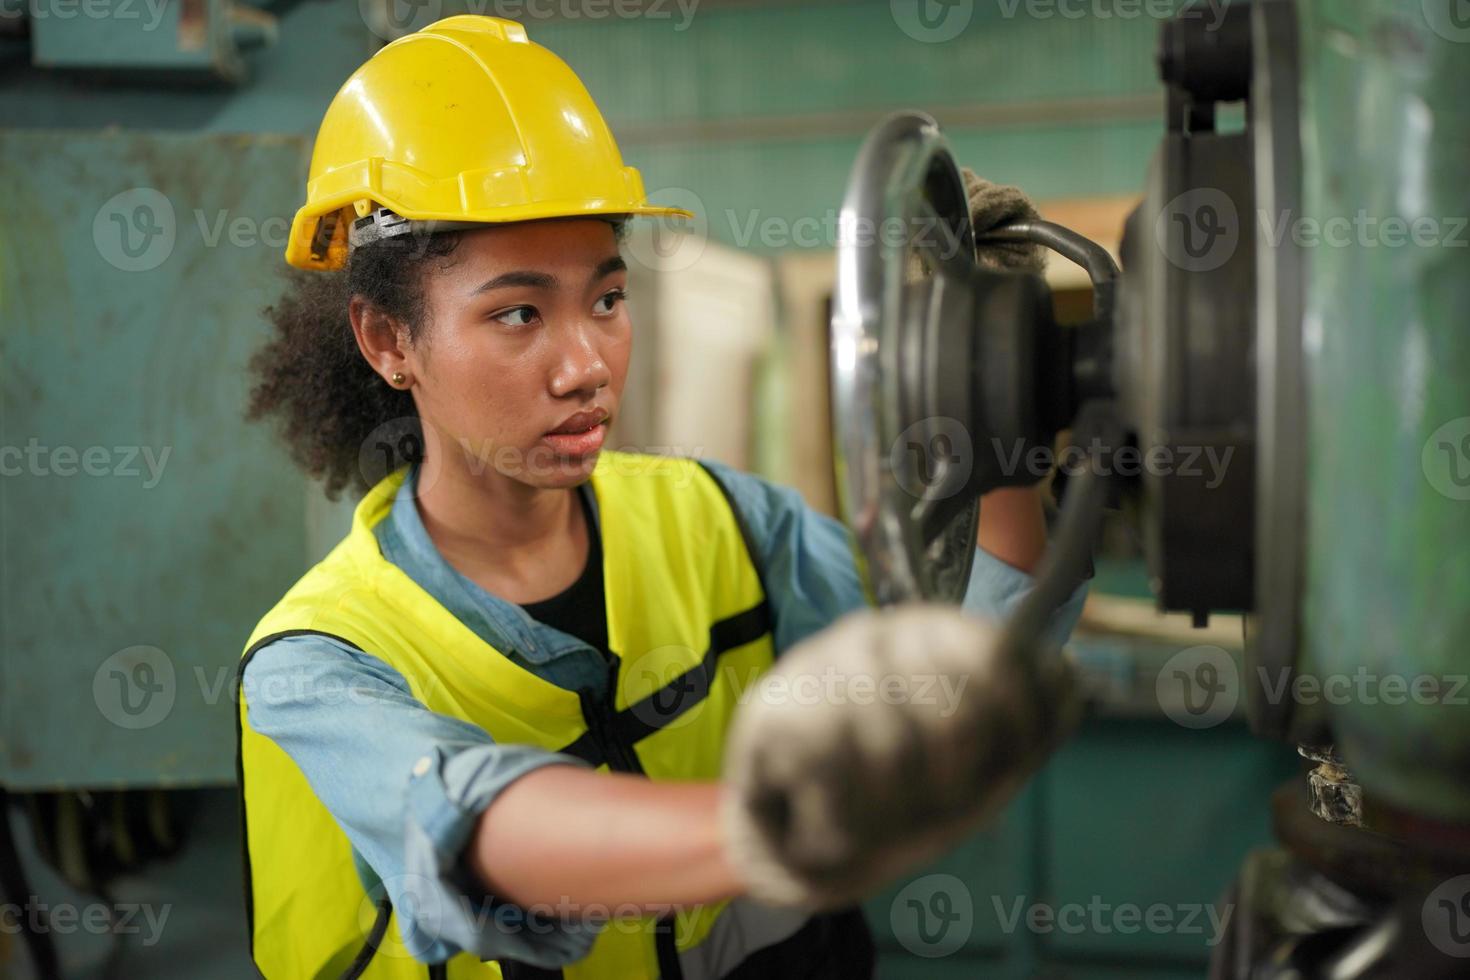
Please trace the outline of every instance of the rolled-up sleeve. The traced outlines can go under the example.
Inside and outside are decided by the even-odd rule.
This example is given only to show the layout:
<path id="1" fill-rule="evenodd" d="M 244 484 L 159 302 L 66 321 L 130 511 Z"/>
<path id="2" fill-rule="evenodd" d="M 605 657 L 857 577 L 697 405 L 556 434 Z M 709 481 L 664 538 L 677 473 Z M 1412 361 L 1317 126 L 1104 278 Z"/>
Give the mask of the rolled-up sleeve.
<path id="1" fill-rule="evenodd" d="M 558 967 L 585 957 L 597 935 L 595 927 L 567 919 L 538 916 L 487 895 L 462 858 L 478 817 L 513 781 L 543 766 L 563 763 L 589 768 L 583 760 L 533 746 L 497 743 L 475 724 L 432 711 L 414 696 L 405 678 L 381 659 L 320 634 L 278 638 L 255 652 L 241 677 L 251 729 L 271 739 L 291 757 L 348 838 L 359 861 L 359 873 L 370 890 L 381 884 L 394 906 L 406 947 L 420 961 L 436 964 L 463 950 L 485 959 L 511 958 L 542 967 Z"/>
<path id="2" fill-rule="evenodd" d="M 703 463 L 723 488 L 747 530 L 772 610 L 775 653 L 779 655 L 844 615 L 867 606 L 846 527 L 841 522 L 808 506 L 796 490 L 714 461 Z"/>
<path id="3" fill-rule="evenodd" d="M 850 530 L 841 522 L 808 506 L 797 491 L 712 460 L 703 463 L 725 490 L 747 528 L 760 565 L 775 620 L 774 639 L 777 655 L 849 612 L 868 605 L 856 565 Z M 960 606 L 966 611 L 994 621 L 1005 621 L 1035 585 L 1034 577 L 977 548 L 968 587 Z M 1053 645 L 1064 645 L 1079 619 L 1087 592 L 1085 581 L 1049 617 L 1045 637 Z"/>
<path id="4" fill-rule="evenodd" d="M 981 549 L 977 548 L 970 579 L 961 604 L 966 611 L 996 622 L 1002 622 L 1008 619 L 1035 585 L 1035 578 Z M 1084 581 L 1076 587 L 1071 595 L 1048 618 L 1043 635 L 1044 642 L 1059 647 L 1066 643 L 1080 618 L 1088 591 L 1088 583 Z"/>

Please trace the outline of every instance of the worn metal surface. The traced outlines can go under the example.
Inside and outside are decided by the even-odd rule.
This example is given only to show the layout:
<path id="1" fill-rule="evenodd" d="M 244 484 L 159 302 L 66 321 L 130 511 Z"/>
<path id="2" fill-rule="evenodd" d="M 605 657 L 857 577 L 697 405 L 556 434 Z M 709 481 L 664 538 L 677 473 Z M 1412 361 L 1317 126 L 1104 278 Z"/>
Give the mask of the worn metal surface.
<path id="1" fill-rule="evenodd" d="M 1319 0 L 1305 8 L 1305 110 L 1306 212 L 1328 233 L 1309 253 L 1305 343 L 1309 378 L 1308 539 L 1305 671 L 1321 680 L 1345 678 L 1347 694 L 1324 702 L 1340 751 L 1363 785 L 1366 799 L 1379 795 L 1400 807 L 1448 820 L 1470 821 L 1470 718 L 1466 638 L 1470 633 L 1470 294 L 1470 185 L 1464 177 L 1470 146 L 1470 27 L 1449 0 L 1407 3 L 1384 0 Z"/>
<path id="2" fill-rule="evenodd" d="M 240 48 L 274 40 L 275 18 L 256 7 L 227 0 L 181 0 L 169 4 L 142 0 L 89 0 L 85 3 L 32 2 L 28 19 L 33 63 L 47 68 L 96 69 L 183 73 L 196 83 L 216 81 L 241 82 L 246 75 Z"/>
<path id="3" fill-rule="evenodd" d="M 14 788 L 228 782 L 234 778 L 231 680 L 241 647 L 255 621 L 305 567 L 305 486 L 265 428 L 244 423 L 245 361 L 267 333 L 260 309 L 279 291 L 280 244 L 305 166 L 305 142 L 298 137 L 207 136 L 0 131 L 0 185 L 7 189 L 7 219 L 0 231 L 0 358 L 5 374 L 0 391 L 0 578 L 0 779 Z"/>

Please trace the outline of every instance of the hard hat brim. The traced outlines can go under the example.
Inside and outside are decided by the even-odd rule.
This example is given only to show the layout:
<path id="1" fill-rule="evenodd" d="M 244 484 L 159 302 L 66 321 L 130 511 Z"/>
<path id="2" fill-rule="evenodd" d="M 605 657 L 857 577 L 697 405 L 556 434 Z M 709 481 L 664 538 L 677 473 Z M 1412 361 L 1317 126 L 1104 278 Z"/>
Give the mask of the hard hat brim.
<path id="1" fill-rule="evenodd" d="M 694 213 L 684 208 L 646 204 L 632 206 L 604 201 L 587 201 L 560 207 L 541 203 L 500 208 L 490 212 L 474 213 L 400 210 L 387 201 L 380 203 L 402 217 L 412 221 L 468 222 L 489 225 L 545 220 L 622 215 L 630 217 L 670 217 L 695 218 Z M 301 208 L 295 214 L 285 254 L 286 263 L 294 267 L 308 270 L 327 271 L 338 269 L 345 264 L 349 250 L 348 241 L 349 218 L 344 216 L 337 221 L 323 252 L 316 243 L 320 219 L 344 210 L 351 211 L 351 201 L 334 208 Z"/>

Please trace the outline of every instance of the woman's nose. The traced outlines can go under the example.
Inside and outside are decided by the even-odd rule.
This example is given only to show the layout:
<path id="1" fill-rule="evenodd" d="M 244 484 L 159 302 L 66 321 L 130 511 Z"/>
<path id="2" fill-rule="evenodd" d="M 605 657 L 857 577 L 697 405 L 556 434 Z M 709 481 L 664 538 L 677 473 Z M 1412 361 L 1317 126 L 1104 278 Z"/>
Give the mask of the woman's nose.
<path id="1" fill-rule="evenodd" d="M 578 325 L 570 330 L 560 351 L 552 379 L 552 392 L 559 397 L 584 390 L 589 391 L 606 386 L 610 382 L 611 372 L 600 350 L 598 332 L 595 326 Z"/>

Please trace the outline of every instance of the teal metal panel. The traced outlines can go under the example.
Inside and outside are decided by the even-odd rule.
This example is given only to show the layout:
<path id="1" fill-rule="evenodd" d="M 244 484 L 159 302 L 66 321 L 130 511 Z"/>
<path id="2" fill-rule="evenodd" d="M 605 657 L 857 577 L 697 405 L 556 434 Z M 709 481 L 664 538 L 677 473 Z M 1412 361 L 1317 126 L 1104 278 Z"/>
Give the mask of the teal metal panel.
<path id="1" fill-rule="evenodd" d="M 802 247 L 831 247 L 835 214 L 852 160 L 869 126 L 889 110 L 918 107 L 932 112 L 945 125 L 961 161 L 994 180 L 1016 183 L 1038 198 L 1138 191 L 1151 148 L 1161 130 L 1161 103 L 1152 65 L 1158 19 L 1145 16 L 1097 16 L 1083 4 L 1062 5 L 1073 17 L 1033 2 L 970 5 L 964 28 L 949 40 L 930 44 L 906 33 L 902 3 L 865 2 L 698 5 L 686 19 L 676 3 L 646 6 L 669 16 L 525 18 L 529 35 L 566 59 L 576 69 L 608 117 L 629 163 L 642 169 L 649 188 L 692 195 L 714 239 L 767 253 Z M 355 3 L 302 3 L 283 11 L 276 45 L 246 55 L 250 80 L 236 91 L 113 87 L 104 94 L 38 70 L 12 73 L 27 97 L 0 100 L 0 126 L 124 127 L 222 132 L 274 131 L 313 135 L 331 95 L 378 44 Z M 464 10 L 468 5 L 437 1 L 416 7 L 418 19 Z M 792 241 L 797 220 L 821 221 L 816 239 Z M 764 235 L 760 223 L 771 220 L 778 231 Z M 992 109 L 1010 113 L 987 122 Z"/>
<path id="2" fill-rule="evenodd" d="M 858 135 L 791 141 L 630 146 L 624 153 L 629 162 L 642 170 L 651 195 L 694 207 L 711 238 L 745 249 L 765 253 L 814 248 L 830 249 L 836 245 L 836 218 L 848 174 L 862 139 Z M 959 162 L 995 180 L 1019 185 L 1036 199 L 1093 194 L 1123 194 L 1138 191 L 1140 177 L 1161 127 L 1150 121 L 1081 127 L 1061 125 L 979 131 L 961 128 L 947 129 Z M 1086 172 L 1059 162 L 1088 160 Z"/>
<path id="3" fill-rule="evenodd" d="M 1158 92 L 1153 58 L 1159 20 L 1144 16 L 1096 16 L 1094 4 L 1048 4 L 1023 1 L 952 5 L 963 18 L 945 32 L 925 35 L 905 13 L 905 0 L 850 0 L 838 3 L 701 4 L 686 21 L 670 2 L 667 17 L 525 20 L 531 38 L 552 48 L 577 70 L 605 111 L 617 121 L 657 122 L 695 118 L 720 119 L 921 105 L 933 108 L 959 104 L 1028 102 Z M 465 8 L 446 1 L 444 10 Z"/>
<path id="4" fill-rule="evenodd" d="M 1271 840 L 1267 796 L 1277 785 L 1299 773 L 1299 763 L 1290 748 L 1254 740 L 1240 723 L 1197 732 L 1156 721 L 1095 721 L 1085 726 L 996 824 L 929 866 L 906 876 L 864 906 L 880 947 L 883 977 L 983 978 L 1044 977 L 1060 980 L 1177 980 L 1203 976 L 1216 939 L 1232 913 L 1220 903 L 1244 853 Z"/>
<path id="5" fill-rule="evenodd" d="M 1025 954 L 1025 943 L 992 913 L 992 902 L 1030 892 L 1040 842 L 1037 835 L 1039 801 L 1034 789 L 1022 794 L 992 825 L 975 834 L 943 857 L 905 876 L 864 905 L 881 949 L 894 953 L 907 952 L 935 962 L 953 957 L 994 961 Z"/>
<path id="6" fill-rule="evenodd" d="M 969 11 L 965 28 L 950 40 L 928 44 L 904 32 L 901 6 L 887 1 L 700 8 L 681 31 L 679 18 L 571 19 L 527 22 L 530 35 L 559 53 L 577 70 L 607 115 L 630 163 L 640 168 L 650 189 L 669 189 L 700 210 L 712 238 L 765 253 L 832 243 L 831 226 L 852 161 L 868 128 L 890 110 L 917 107 L 933 113 L 945 127 L 961 162 L 996 181 L 1015 183 L 1037 198 L 1136 192 L 1162 126 L 1162 104 L 1153 66 L 1158 20 L 1147 17 L 1029 16 L 1044 3 L 953 5 Z M 801 220 L 822 222 L 817 242 L 794 242 L 794 225 Z M 1088 108 L 1094 101 L 1119 106 L 1113 114 Z M 773 221 L 774 234 L 760 233 L 764 221 Z M 987 122 L 987 112 L 1012 112 Z"/>
<path id="7" fill-rule="evenodd" d="M 1238 723 L 1193 732 L 1160 722 L 1093 722 L 1057 756 L 1043 774 L 1046 787 L 1044 881 L 1027 899 L 1051 907 L 1058 918 L 1037 932 L 1042 955 L 1097 962 L 1153 962 L 1160 966 L 1207 962 L 1218 930 L 1204 906 L 1219 903 L 1245 853 L 1270 840 L 1268 793 L 1300 770 L 1292 749 L 1256 740 Z"/>
<path id="8" fill-rule="evenodd" d="M 1204 965 L 1191 968 L 1179 966 L 1161 966 L 1135 962 L 1112 964 L 1096 964 L 1047 961 L 1030 976 L 1039 980 L 1206 980 L 1207 970 Z"/>
<path id="9" fill-rule="evenodd" d="M 267 132 L 314 134 L 332 94 L 380 43 L 367 29 L 356 2 L 303 2 L 280 13 L 278 40 L 271 46 L 241 54 L 248 79 L 237 87 L 167 79 L 154 72 L 144 83 L 125 72 L 116 73 L 107 84 L 92 83 L 72 73 L 9 65 L 5 77 L 6 93 L 0 99 L 0 127 L 96 129 L 112 126 L 148 130 L 177 130 L 198 133 Z M 105 20 L 97 25 L 104 33 L 97 43 L 129 44 L 128 27 Z M 147 5 L 159 0 L 136 0 L 133 7 L 147 20 Z M 170 0 L 168 7 L 178 7 L 180 0 Z"/>
<path id="10" fill-rule="evenodd" d="M 0 228 L 0 350 L 5 379 L 0 391 L 0 579 L 0 780 L 13 787 L 226 783 L 233 779 L 233 670 L 253 623 L 305 567 L 305 486 L 265 428 L 243 422 L 247 358 L 267 335 L 260 309 L 275 296 L 284 229 L 304 173 L 306 144 L 299 137 L 95 134 L 0 131 L 0 185 L 8 189 L 7 220 Z"/>
<path id="11" fill-rule="evenodd" d="M 1306 674 L 1347 680 L 1349 694 L 1326 705 L 1341 750 L 1369 794 L 1420 813 L 1458 822 L 1470 821 L 1470 717 L 1465 645 L 1470 629 L 1470 266 L 1470 186 L 1464 177 L 1470 150 L 1470 22 L 1455 1 L 1316 0 L 1306 17 L 1305 112 L 1306 211 L 1324 230 L 1331 219 L 1341 223 L 1339 236 L 1308 249 L 1306 344 L 1309 385 Z"/>
<path id="12" fill-rule="evenodd" d="M 880 954 L 876 977 L 880 980 L 1022 980 L 1035 976 L 1026 960 L 1001 962 L 957 954 L 942 958 L 926 958 L 884 950 Z"/>
<path id="13" fill-rule="evenodd" d="M 232 80 L 239 79 L 240 63 L 231 33 L 229 0 L 200 0 L 171 3 L 151 0 L 32 0 L 30 21 L 32 62 L 45 67 L 105 68 L 139 68 L 214 73 Z"/>

